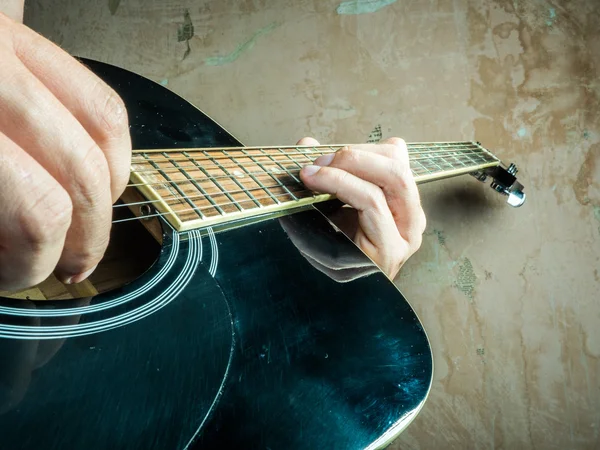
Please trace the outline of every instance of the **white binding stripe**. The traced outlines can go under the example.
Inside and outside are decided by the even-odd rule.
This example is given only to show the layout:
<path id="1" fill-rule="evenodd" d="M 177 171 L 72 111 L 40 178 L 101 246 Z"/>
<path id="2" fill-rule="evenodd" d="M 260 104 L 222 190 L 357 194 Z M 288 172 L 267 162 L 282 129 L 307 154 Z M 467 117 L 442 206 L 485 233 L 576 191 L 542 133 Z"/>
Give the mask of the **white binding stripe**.
<path id="1" fill-rule="evenodd" d="M 208 228 L 208 232 L 211 244 L 211 263 L 209 268 L 209 272 L 214 279 L 216 272 L 218 265 L 218 247 L 216 237 L 212 228 Z"/>
<path id="2" fill-rule="evenodd" d="M 119 306 L 138 297 L 151 289 L 163 279 L 175 263 L 179 248 L 180 241 L 178 233 L 173 233 L 173 242 L 168 260 L 158 273 L 150 280 L 145 284 L 136 290 L 128 294 L 100 304 L 76 308 L 62 308 L 50 310 L 34 310 L 0 306 L 0 314 L 5 314 L 13 316 L 34 317 L 61 317 L 86 314 L 102 311 L 114 307 Z"/>
<path id="3" fill-rule="evenodd" d="M 153 300 L 132 311 L 93 323 L 62 326 L 36 327 L 30 327 L 6 325 L 0 325 L 0 337 L 23 339 L 53 339 L 74 337 L 87 335 L 109 330 L 138 321 L 146 317 L 167 305 L 183 290 L 194 274 L 199 263 L 199 257 L 202 253 L 202 246 L 199 232 L 190 232 L 188 257 L 182 270 L 174 283 Z"/>

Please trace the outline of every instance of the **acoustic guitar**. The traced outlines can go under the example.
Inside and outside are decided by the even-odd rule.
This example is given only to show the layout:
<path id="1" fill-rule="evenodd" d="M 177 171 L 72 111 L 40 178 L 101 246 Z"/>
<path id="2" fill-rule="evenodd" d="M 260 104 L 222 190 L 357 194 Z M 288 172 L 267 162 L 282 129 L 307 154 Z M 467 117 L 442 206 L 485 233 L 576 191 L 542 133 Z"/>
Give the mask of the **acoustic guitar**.
<path id="1" fill-rule="evenodd" d="M 162 86 L 124 69 L 82 58 L 82 62 L 114 88 L 127 104 L 133 149 L 130 186 L 115 206 L 111 242 L 103 262 L 88 281 L 67 287 L 52 279 L 25 291 L 0 294 L 0 446 L 1 450 L 134 449 L 372 449 L 385 447 L 405 429 L 423 407 L 431 387 L 434 362 L 427 335 L 414 311 L 396 287 L 330 219 L 330 213 L 340 206 L 336 199 L 307 191 L 298 178 L 301 166 L 340 147 L 336 145 L 247 147 L 201 111 Z M 513 163 L 507 166 L 478 142 L 408 143 L 412 171 L 418 184 L 468 174 L 490 183 L 514 207 L 526 200 Z"/>

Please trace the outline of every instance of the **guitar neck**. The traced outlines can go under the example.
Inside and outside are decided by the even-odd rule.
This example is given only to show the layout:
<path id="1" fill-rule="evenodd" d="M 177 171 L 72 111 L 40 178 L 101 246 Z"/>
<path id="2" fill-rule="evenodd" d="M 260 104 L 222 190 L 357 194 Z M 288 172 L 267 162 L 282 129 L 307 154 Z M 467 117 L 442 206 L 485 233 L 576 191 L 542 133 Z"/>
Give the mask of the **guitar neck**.
<path id="1" fill-rule="evenodd" d="M 287 146 L 171 149 L 159 150 L 134 150 L 132 159 L 131 182 L 152 204 L 155 209 L 179 232 L 296 208 L 332 199 L 332 195 L 316 194 L 306 189 L 300 179 L 299 173 L 302 167 L 313 162 L 319 156 L 337 151 L 345 145 L 321 145 L 317 146 Z M 487 169 L 499 166 L 501 161 L 478 143 L 472 142 L 407 143 L 412 174 L 418 184 L 471 173 L 482 173 Z"/>

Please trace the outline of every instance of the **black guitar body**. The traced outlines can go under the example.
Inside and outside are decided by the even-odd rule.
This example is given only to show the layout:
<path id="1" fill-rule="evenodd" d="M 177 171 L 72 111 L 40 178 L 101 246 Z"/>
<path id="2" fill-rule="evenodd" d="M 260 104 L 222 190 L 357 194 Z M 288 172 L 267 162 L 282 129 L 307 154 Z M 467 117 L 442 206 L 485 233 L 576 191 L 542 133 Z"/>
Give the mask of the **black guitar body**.
<path id="1" fill-rule="evenodd" d="M 172 450 L 229 448 L 260 449 L 360 449 L 384 446 L 413 420 L 427 397 L 432 379 L 432 357 L 426 334 L 411 307 L 392 283 L 380 271 L 343 283 L 316 269 L 295 246 L 292 237 L 314 243 L 325 255 L 368 263 L 367 258 L 314 207 L 282 218 L 272 218 L 223 231 L 208 229 L 179 234 L 163 223 L 164 236 L 159 258 L 143 276 L 120 288 L 89 299 L 41 302 L 0 299 L 0 446 L 1 450 L 82 449 Z M 138 149 L 243 145 L 207 116 L 163 87 L 128 71 L 93 61 L 82 60 L 121 95 L 128 108 L 133 146 Z"/>

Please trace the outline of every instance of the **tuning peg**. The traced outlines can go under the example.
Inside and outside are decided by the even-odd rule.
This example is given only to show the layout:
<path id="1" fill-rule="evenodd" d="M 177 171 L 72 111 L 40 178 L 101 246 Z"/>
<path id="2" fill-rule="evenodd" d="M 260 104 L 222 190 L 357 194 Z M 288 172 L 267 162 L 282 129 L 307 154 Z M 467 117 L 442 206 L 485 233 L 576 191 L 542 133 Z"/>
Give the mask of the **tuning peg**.
<path id="1" fill-rule="evenodd" d="M 526 194 L 523 192 L 519 190 L 514 190 L 516 191 L 511 191 L 509 192 L 507 202 L 510 206 L 515 207 L 519 207 L 523 205 L 526 199 Z"/>

